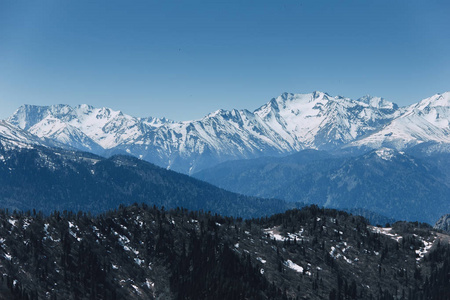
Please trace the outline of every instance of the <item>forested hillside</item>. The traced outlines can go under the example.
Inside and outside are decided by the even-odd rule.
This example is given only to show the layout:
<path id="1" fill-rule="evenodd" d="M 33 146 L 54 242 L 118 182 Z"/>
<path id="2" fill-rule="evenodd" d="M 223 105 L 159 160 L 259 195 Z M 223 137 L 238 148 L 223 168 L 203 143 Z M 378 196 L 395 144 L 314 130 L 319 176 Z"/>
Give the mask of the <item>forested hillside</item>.
<path id="1" fill-rule="evenodd" d="M 230 191 L 247 195 L 266 198 L 277 198 L 287 201 L 298 201 L 342 210 L 351 209 L 364 209 L 396 220 L 419 221 L 434 224 L 442 214 L 450 212 L 450 188 L 448 172 L 448 160 L 445 156 L 419 157 L 385 148 L 353 156 L 338 156 L 315 150 L 306 150 L 284 157 L 272 157 L 226 162 L 195 174 L 195 177 Z"/>
<path id="2" fill-rule="evenodd" d="M 7 149 L 0 146 L 0 207 L 19 210 L 40 210 L 47 214 L 55 210 L 67 210 L 99 213 L 116 208 L 121 204 L 129 205 L 135 202 L 169 208 L 184 207 L 193 210 L 201 210 L 241 217 L 258 217 L 285 211 L 290 208 L 301 207 L 302 204 L 287 203 L 281 200 L 250 197 L 226 191 L 207 183 L 176 172 L 164 169 L 131 156 L 116 156 L 105 158 L 88 153 L 54 148 L 35 147 L 27 149 Z"/>
<path id="3" fill-rule="evenodd" d="M 426 224 L 401 222 L 383 227 L 371 227 L 365 219 L 341 211 L 321 209 L 315 206 L 290 211 L 267 218 L 245 220 L 178 209 L 168 211 L 138 204 L 94 216 L 85 213 L 55 212 L 47 217 L 38 212 L 0 212 L 0 271 L 3 275 L 0 294 L 5 299 L 448 299 L 450 295 L 449 271 L 450 261 L 449 236 L 435 231 Z"/>

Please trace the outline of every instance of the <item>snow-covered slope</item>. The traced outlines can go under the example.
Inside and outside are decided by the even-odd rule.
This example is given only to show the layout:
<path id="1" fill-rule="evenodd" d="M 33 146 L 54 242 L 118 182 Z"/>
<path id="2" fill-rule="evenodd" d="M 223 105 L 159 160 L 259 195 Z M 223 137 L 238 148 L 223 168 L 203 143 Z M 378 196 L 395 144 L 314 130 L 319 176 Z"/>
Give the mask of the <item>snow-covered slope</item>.
<path id="1" fill-rule="evenodd" d="M 399 150 L 425 142 L 450 143 L 450 128 L 449 124 L 450 118 L 450 91 L 442 94 L 437 94 L 431 97 L 424 99 L 418 103 L 401 109 L 398 113 L 398 116 L 385 126 L 376 132 L 359 140 L 352 142 L 350 146 L 364 146 L 372 148 L 378 148 L 384 146 L 395 148 Z"/>
<path id="2" fill-rule="evenodd" d="M 6 121 L 0 120 L 0 144 L 2 149 L 7 150 L 21 148 L 31 148 L 35 146 L 50 146 L 50 143 L 47 142 L 32 134 L 13 125 Z"/>
<path id="3" fill-rule="evenodd" d="M 283 94 L 254 112 L 272 129 L 297 150 L 306 148 L 321 149 L 332 149 L 354 140 L 359 137 L 375 130 L 392 119 L 397 109 L 396 105 L 381 98 L 366 97 L 355 100 L 338 96 L 333 97 L 325 93 L 317 92 L 310 94 Z"/>
<path id="4" fill-rule="evenodd" d="M 433 141 L 441 143 L 450 143 L 450 92 L 423 100 L 417 104 L 402 108 L 382 98 L 366 96 L 356 100 L 338 96 L 334 97 L 321 91 L 307 94 L 283 94 L 252 112 L 246 110 L 216 111 L 199 120 L 180 122 L 154 118 L 136 118 L 108 108 L 97 108 L 87 105 L 72 107 L 67 105 L 39 106 L 23 105 L 7 121 L 40 137 L 50 138 L 69 146 L 103 155 L 126 153 L 174 170 L 191 173 L 227 160 L 290 153 L 304 149 L 335 150 L 345 146 L 379 148 L 383 146 L 401 149 L 426 141 Z"/>
<path id="5" fill-rule="evenodd" d="M 102 150 L 102 148 L 90 138 L 79 129 L 52 116 L 48 114 L 44 119 L 30 127 L 28 131 L 36 136 L 50 138 L 72 147 L 85 151 L 92 152 L 98 152 Z"/>
<path id="6" fill-rule="evenodd" d="M 52 138 L 62 143 L 66 143 L 83 150 L 89 150 L 96 152 L 105 149 L 110 149 L 129 140 L 133 140 L 145 133 L 146 126 L 142 126 L 142 122 L 138 119 L 107 108 L 95 108 L 91 106 L 83 104 L 73 108 L 67 105 L 37 106 L 29 105 L 25 105 L 19 108 L 8 120 L 10 122 L 41 137 L 47 137 Z"/>

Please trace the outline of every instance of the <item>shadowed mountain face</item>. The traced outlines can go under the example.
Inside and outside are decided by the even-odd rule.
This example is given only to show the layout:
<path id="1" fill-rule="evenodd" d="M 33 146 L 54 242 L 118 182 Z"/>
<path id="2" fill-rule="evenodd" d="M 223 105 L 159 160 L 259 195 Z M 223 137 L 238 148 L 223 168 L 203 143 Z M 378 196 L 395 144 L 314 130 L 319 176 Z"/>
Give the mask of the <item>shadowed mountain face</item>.
<path id="1" fill-rule="evenodd" d="M 363 208 L 396 219 L 425 221 L 433 225 L 443 212 L 450 211 L 450 190 L 448 184 L 448 177 L 442 172 L 436 164 L 391 149 L 383 148 L 360 156 L 346 157 L 338 157 L 322 152 L 311 150 L 303 151 L 293 155 L 281 158 L 263 158 L 252 160 L 227 162 L 195 174 L 195 177 L 209 182 L 225 189 L 244 194 L 262 197 L 276 197 L 289 201 L 300 201 L 343 209 Z"/>
<path id="2" fill-rule="evenodd" d="M 447 215 L 444 215 L 438 220 L 434 226 L 435 229 L 438 229 L 448 233 L 450 233 L 450 214 L 445 214 Z"/>
<path id="3" fill-rule="evenodd" d="M 107 159 L 88 153 L 41 147 L 26 149 L 0 150 L 0 203 L 3 208 L 23 210 L 41 210 L 47 213 L 57 210 L 87 211 L 98 213 L 108 209 L 117 208 L 120 204 L 145 203 L 167 208 L 184 207 L 194 210 L 202 210 L 229 215 L 245 217 L 262 216 L 283 211 L 298 204 L 288 204 L 280 200 L 271 200 L 245 196 L 226 191 L 188 176 L 164 169 L 130 156 L 114 156 Z"/>

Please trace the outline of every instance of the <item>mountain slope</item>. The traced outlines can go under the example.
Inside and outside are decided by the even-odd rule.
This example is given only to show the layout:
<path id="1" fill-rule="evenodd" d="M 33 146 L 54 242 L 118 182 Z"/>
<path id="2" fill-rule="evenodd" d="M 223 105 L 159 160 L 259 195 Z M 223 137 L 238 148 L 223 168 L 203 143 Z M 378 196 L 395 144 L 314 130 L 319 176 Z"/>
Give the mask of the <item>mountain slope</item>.
<path id="1" fill-rule="evenodd" d="M 447 215 L 444 215 L 438 220 L 434 226 L 435 229 L 438 229 L 448 233 L 450 233 L 450 214 L 445 214 Z"/>
<path id="2" fill-rule="evenodd" d="M 73 108 L 67 105 L 61 105 L 43 106 L 25 105 L 19 108 L 7 121 L 23 129 L 28 130 L 41 137 L 47 136 L 64 143 L 71 139 L 67 135 L 67 131 L 61 130 L 61 128 L 69 128 L 70 132 L 74 132 L 73 143 L 80 149 L 85 149 L 95 151 L 99 151 L 111 148 L 130 139 L 136 138 L 145 132 L 138 119 L 123 114 L 119 111 L 115 111 L 108 108 L 97 108 L 87 105 L 79 105 Z M 146 124 L 150 124 L 147 119 Z"/>
<path id="3" fill-rule="evenodd" d="M 396 105 L 381 98 L 366 97 L 355 100 L 338 96 L 333 97 L 325 93 L 315 92 L 311 94 L 284 94 L 258 109 L 254 113 L 261 117 L 273 130 L 277 132 L 293 145 L 296 150 L 307 148 L 318 149 L 332 149 L 345 144 L 375 130 L 393 118 L 394 114 L 397 109 Z"/>
<path id="4" fill-rule="evenodd" d="M 3 208 L 26 210 L 38 209 L 47 213 L 57 210 L 88 211 L 96 213 L 117 207 L 121 204 L 128 204 L 145 202 L 150 205 L 164 206 L 170 208 L 181 207 L 243 217 L 260 216 L 282 211 L 297 206 L 277 200 L 260 199 L 231 193 L 185 175 L 163 169 L 149 163 L 130 156 L 114 156 L 107 159 L 88 153 L 40 147 L 35 147 L 30 149 L 0 150 L 0 203 Z"/>
<path id="5" fill-rule="evenodd" d="M 71 148 L 63 144 L 58 142 L 50 138 L 41 138 L 22 129 L 4 120 L 0 120 L 0 149 L 7 150 L 26 148 L 32 148 L 36 146 L 47 147 L 51 148 L 55 147 L 66 148 Z"/>
<path id="6" fill-rule="evenodd" d="M 376 132 L 350 144 L 352 146 L 367 146 L 373 148 L 379 148 L 383 146 L 394 148 L 399 150 L 426 142 L 450 143 L 450 91 L 442 94 L 437 94 L 431 97 L 424 99 L 418 103 L 401 109 L 399 116 L 394 119 L 388 124 Z"/>
<path id="7" fill-rule="evenodd" d="M 312 150 L 302 151 L 297 154 L 281 158 L 263 158 L 252 160 L 227 162 L 195 174 L 195 177 L 209 182 L 225 189 L 244 194 L 262 197 L 275 197 L 290 201 L 299 201 L 343 209 L 353 209 L 360 208 L 369 210 L 388 217 L 413 221 L 419 220 L 433 224 L 441 216 L 443 212 L 450 211 L 450 191 L 447 178 L 435 165 L 394 150 L 385 148 L 370 152 L 364 155 L 352 157 L 336 157 L 325 153 Z"/>
<path id="8" fill-rule="evenodd" d="M 52 139 L 79 150 L 92 152 L 95 153 L 101 153 L 103 148 L 102 148 L 90 138 L 79 129 L 64 122 L 52 116 L 48 116 L 28 129 L 28 132 L 40 137 L 44 137 Z"/>

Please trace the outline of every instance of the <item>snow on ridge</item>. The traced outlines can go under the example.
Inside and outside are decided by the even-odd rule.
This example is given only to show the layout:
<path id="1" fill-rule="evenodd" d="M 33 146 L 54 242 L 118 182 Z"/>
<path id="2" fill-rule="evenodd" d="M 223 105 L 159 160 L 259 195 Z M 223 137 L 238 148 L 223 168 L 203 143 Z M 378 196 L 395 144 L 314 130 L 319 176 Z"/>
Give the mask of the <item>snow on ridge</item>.
<path id="1" fill-rule="evenodd" d="M 206 145 L 211 149 L 220 153 L 232 153 L 239 156 L 245 155 L 247 151 L 256 153 L 263 148 L 269 148 L 281 153 L 301 150 L 307 148 L 317 148 L 314 140 L 326 118 L 323 113 L 327 101 L 337 101 L 344 106 L 346 102 L 355 101 L 341 97 L 332 97 L 326 93 L 316 91 L 308 94 L 291 94 L 285 93 L 256 110 L 252 113 L 245 110 L 234 110 L 230 111 L 218 110 L 200 120 L 188 122 L 172 122 L 166 123 L 153 118 L 134 118 L 117 111 L 107 108 L 98 108 L 85 104 L 79 105 L 73 108 L 66 105 L 56 105 L 48 107 L 34 107 L 35 117 L 29 116 L 29 119 L 38 118 L 50 115 L 71 126 L 78 129 L 94 142 L 105 149 L 110 149 L 121 145 L 137 143 L 146 144 L 160 143 L 167 149 L 177 149 L 182 152 L 202 151 Z M 72 137 L 67 133 L 62 134 L 62 128 L 47 128 L 44 134 L 65 143 Z M 222 137 L 216 135 L 217 131 L 206 130 L 209 126 L 216 126 L 232 139 L 225 143 Z M 170 145 L 170 140 L 158 141 L 160 137 L 168 134 L 175 138 L 175 145 Z M 350 128 L 351 134 L 338 134 L 346 139 L 355 137 L 358 131 L 354 128 Z M 11 117 L 16 123 L 21 124 L 26 116 L 17 114 Z M 153 132 L 157 140 L 145 142 L 147 132 Z M 193 124 L 197 124 L 194 131 L 186 132 Z M 77 142 L 87 148 L 94 148 L 86 145 L 81 140 Z M 273 108 L 278 106 L 279 110 L 274 113 Z M 233 136 L 240 136 L 239 141 Z M 198 132 L 201 128 L 204 132 Z"/>
<path id="2" fill-rule="evenodd" d="M 382 109 L 386 109 L 390 110 L 395 109 L 396 105 L 393 103 L 381 97 L 375 97 L 368 95 L 366 95 L 362 97 L 356 100 L 356 101 L 364 103 L 371 107 L 379 108 Z"/>
<path id="3" fill-rule="evenodd" d="M 37 145 L 46 147 L 51 146 L 47 142 L 36 136 L 4 120 L 0 120 L 0 143 L 4 148 L 6 150 L 10 149 L 25 148 L 30 149 Z"/>
<path id="4" fill-rule="evenodd" d="M 419 103 L 409 106 L 420 110 L 426 109 L 424 108 L 428 107 L 450 107 L 450 91 L 441 94 L 439 93 L 432 96 L 424 99 L 419 102 Z"/>
<path id="5" fill-rule="evenodd" d="M 379 148 L 385 145 L 399 150 L 425 142 L 431 141 L 441 143 L 450 143 L 450 91 L 443 94 L 437 94 L 422 100 L 418 103 L 399 109 L 392 120 L 377 131 L 358 140 L 351 142 L 349 146 L 367 146 L 373 148 Z"/>
<path id="6" fill-rule="evenodd" d="M 379 148 L 385 146 L 399 150 L 428 140 L 450 143 L 450 93 L 438 94 L 419 105 L 402 108 L 380 97 L 365 96 L 355 100 L 339 96 L 331 96 L 326 93 L 317 91 L 312 93 L 304 94 L 283 93 L 252 112 L 245 110 L 218 110 L 198 120 L 181 122 L 176 122 L 161 118 L 136 118 L 106 107 L 98 108 L 85 104 L 72 107 L 65 105 L 43 106 L 22 106 L 8 120 L 23 128 L 28 128 L 37 125 L 33 129 L 39 136 L 50 138 L 73 147 L 103 155 L 105 150 L 121 153 L 125 151 L 132 155 L 145 159 L 158 157 L 160 166 L 175 168 L 179 166 L 172 166 L 173 162 L 182 161 L 184 172 L 195 172 L 197 166 L 196 159 L 207 152 L 220 161 L 231 159 L 253 158 L 265 154 L 275 155 L 308 149 L 328 150 L 348 146 Z M 434 102 L 435 106 L 425 105 Z M 45 118 L 47 123 L 41 123 Z"/>
<path id="7" fill-rule="evenodd" d="M 273 130 L 298 149 L 307 148 L 317 149 L 332 142 L 339 144 L 345 144 L 363 135 L 364 132 L 374 130 L 377 122 L 382 122 L 393 118 L 392 111 L 385 111 L 386 108 L 395 108 L 393 104 L 381 98 L 373 98 L 371 106 L 360 101 L 338 96 L 334 97 L 322 92 L 315 92 L 310 94 L 284 94 L 258 109 L 254 113 L 262 118 L 269 126 Z M 378 101 L 384 105 L 373 104 Z M 368 99 L 367 103 L 371 103 Z"/>

